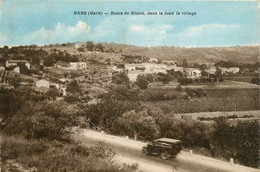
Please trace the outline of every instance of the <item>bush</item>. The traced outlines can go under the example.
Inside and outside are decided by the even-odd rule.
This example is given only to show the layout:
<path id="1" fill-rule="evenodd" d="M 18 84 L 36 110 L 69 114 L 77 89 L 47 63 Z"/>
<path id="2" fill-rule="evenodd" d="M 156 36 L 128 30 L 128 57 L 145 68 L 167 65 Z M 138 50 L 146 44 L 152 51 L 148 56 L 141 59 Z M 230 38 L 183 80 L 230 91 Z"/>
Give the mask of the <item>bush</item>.
<path id="1" fill-rule="evenodd" d="M 122 72 L 118 73 L 114 73 L 112 76 L 112 82 L 119 85 L 125 85 L 129 84 L 129 79 L 126 73 L 125 72 Z"/>
<path id="2" fill-rule="evenodd" d="M 188 78 L 180 78 L 178 82 L 181 84 L 179 85 L 188 85 L 192 83 L 192 79 Z"/>
<path id="3" fill-rule="evenodd" d="M 3 138 L 2 145 L 5 149 L 2 150 L 2 154 L 3 166 L 5 166 L 7 160 L 14 159 L 25 167 L 29 168 L 33 167 L 37 169 L 37 171 L 100 171 L 117 172 L 121 171 L 126 172 L 132 172 L 138 169 L 138 164 L 134 164 L 130 165 L 124 164 L 121 166 L 114 163 L 114 159 L 115 153 L 111 148 L 102 142 L 99 142 L 96 146 L 88 148 L 83 147 L 77 143 L 71 144 L 66 143 L 62 142 L 49 142 L 41 140 L 32 140 L 28 141 L 21 137 L 16 136 L 8 137 L 4 136 Z"/>
<path id="4" fill-rule="evenodd" d="M 147 89 L 147 88 L 149 84 L 149 83 L 153 82 L 153 76 L 150 74 L 143 75 L 145 74 L 141 75 L 138 75 L 137 80 L 136 79 L 135 83 L 139 88 L 143 89 Z"/>
<path id="5" fill-rule="evenodd" d="M 36 103 L 28 102 L 25 107 L 24 107 L 13 116 L 7 120 L 7 124 L 4 128 L 4 133 L 10 135 L 16 134 L 20 134 L 24 137 L 29 139 L 36 138 L 43 138 L 51 140 L 62 140 L 68 138 L 68 132 L 66 129 L 76 124 L 75 116 L 77 116 L 77 111 L 73 110 L 71 114 L 70 106 L 66 103 L 61 101 L 43 101 L 45 102 Z"/>
<path id="6" fill-rule="evenodd" d="M 252 78 L 251 83 L 253 84 L 260 85 L 260 81 L 258 76 L 257 78 Z"/>
<path id="7" fill-rule="evenodd" d="M 181 91 L 182 89 L 181 85 L 178 85 L 176 88 L 177 91 Z"/>
<path id="8" fill-rule="evenodd" d="M 215 130 L 213 133 L 211 140 L 211 149 L 212 153 L 216 156 L 220 156 L 226 158 L 226 159 L 233 158 L 240 163 L 244 165 L 253 167 L 258 168 L 259 166 L 259 148 L 260 144 L 259 131 L 259 125 L 258 121 L 240 122 L 236 125 L 231 125 L 227 122 L 225 118 L 221 117 L 216 120 L 215 126 Z"/>
<path id="9" fill-rule="evenodd" d="M 185 88 L 185 92 L 186 92 L 188 96 L 193 97 L 199 97 L 206 96 L 206 95 L 203 91 L 202 89 L 192 90 L 191 90 L 187 88 L 186 90 Z"/>

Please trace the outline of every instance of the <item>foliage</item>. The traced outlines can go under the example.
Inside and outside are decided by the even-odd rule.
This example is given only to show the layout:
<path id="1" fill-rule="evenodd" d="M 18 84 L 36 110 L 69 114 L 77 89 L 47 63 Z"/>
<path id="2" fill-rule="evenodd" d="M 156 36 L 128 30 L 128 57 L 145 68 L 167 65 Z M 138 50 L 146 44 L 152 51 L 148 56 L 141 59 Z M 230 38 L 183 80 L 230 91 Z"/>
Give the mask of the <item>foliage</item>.
<path id="1" fill-rule="evenodd" d="M 193 82 L 192 79 L 183 77 L 184 78 L 180 78 L 178 82 L 179 82 L 180 85 L 187 85 L 192 83 Z"/>
<path id="2" fill-rule="evenodd" d="M 79 47 L 77 50 L 80 52 L 85 52 L 83 47 Z"/>
<path id="3" fill-rule="evenodd" d="M 259 134 L 259 125 L 258 121 L 239 122 L 237 125 L 231 125 L 227 122 L 225 118 L 217 118 L 215 125 L 215 130 L 211 138 L 211 149 L 213 153 L 217 156 L 221 156 L 227 158 L 225 159 L 233 158 L 244 165 L 259 168 L 259 153 L 258 155 L 260 143 Z"/>
<path id="4" fill-rule="evenodd" d="M 62 90 L 58 90 L 56 87 L 54 88 L 47 89 L 49 90 L 46 92 L 46 96 L 51 100 L 54 100 L 58 97 L 62 96 Z"/>
<path id="5" fill-rule="evenodd" d="M 159 135 L 159 129 L 155 122 L 154 118 L 149 115 L 147 109 L 143 109 L 142 111 L 138 112 L 137 112 L 134 110 L 129 111 L 124 113 L 122 116 L 117 119 L 118 125 L 122 126 L 121 127 L 125 132 L 127 134 L 134 136 L 135 140 L 140 136 L 141 136 L 147 139 L 147 138 L 151 139 L 154 138 Z"/>
<path id="6" fill-rule="evenodd" d="M 108 130 L 113 133 L 117 133 L 116 134 L 120 133 L 120 129 L 118 129 L 116 121 L 118 117 L 122 116 L 123 113 L 130 110 L 135 109 L 137 109 L 139 105 L 138 104 L 137 102 L 129 101 L 123 101 L 117 100 L 112 97 L 108 96 L 105 96 L 101 102 L 96 104 L 94 104 L 87 106 L 86 111 L 86 118 L 90 120 L 90 122 L 91 126 L 104 128 Z"/>
<path id="7" fill-rule="evenodd" d="M 129 84 L 129 79 L 126 73 L 124 72 L 120 72 L 118 73 L 114 73 L 112 76 L 112 82 L 119 85 L 125 85 Z"/>
<path id="8" fill-rule="evenodd" d="M 251 83 L 253 84 L 260 85 L 260 81 L 258 76 L 257 78 L 252 78 Z"/>
<path id="9" fill-rule="evenodd" d="M 108 92 L 103 94 L 99 95 L 99 99 L 100 98 L 104 100 L 107 99 L 111 99 L 123 101 L 136 101 L 140 98 L 138 97 L 139 93 L 139 90 L 135 90 L 127 87 L 128 86 L 122 85 L 113 85 L 109 88 Z"/>
<path id="10" fill-rule="evenodd" d="M 177 91 L 181 91 L 182 89 L 181 85 L 177 85 L 176 89 Z"/>
<path id="11" fill-rule="evenodd" d="M 108 146 L 102 142 L 99 142 L 96 146 L 90 147 L 84 147 L 77 143 L 69 144 L 71 143 L 57 142 L 58 141 L 53 142 L 41 140 L 32 140 L 28 141 L 21 137 L 16 136 L 8 137 L 4 136 L 2 143 L 2 146 L 6 148 L 2 150 L 2 166 L 5 170 L 5 165 L 7 160 L 14 159 L 25 167 L 28 168 L 32 168 L 36 169 L 41 172 L 46 171 L 74 171 L 78 172 L 83 171 L 94 171 L 123 172 L 133 172 L 137 170 L 139 164 L 134 164 L 130 165 L 124 164 L 121 166 L 116 164 L 114 161 L 115 152 Z"/>
<path id="12" fill-rule="evenodd" d="M 199 97 L 206 96 L 206 92 L 205 94 L 202 89 L 196 89 L 198 90 L 186 88 L 185 91 L 189 97 Z"/>
<path id="13" fill-rule="evenodd" d="M 97 44 L 96 46 L 96 50 L 102 52 L 104 52 L 104 46 L 101 44 Z"/>
<path id="14" fill-rule="evenodd" d="M 12 118 L 8 118 L 6 126 L 4 128 L 4 133 L 11 135 L 16 134 L 20 134 L 26 138 L 44 138 L 52 140 L 58 139 L 57 140 L 67 139 L 68 133 L 67 128 L 72 126 L 76 124 L 75 117 L 77 115 L 77 111 L 75 111 L 71 114 L 69 110 L 70 106 L 64 102 L 60 101 L 46 101 L 42 102 L 36 103 L 31 102 L 27 102 L 26 106 L 20 109 Z"/>
<path id="15" fill-rule="evenodd" d="M 66 91 L 69 93 L 76 94 L 77 93 L 81 93 L 81 89 L 77 81 L 75 80 L 71 81 L 67 86 Z"/>
<path id="16" fill-rule="evenodd" d="M 162 82 L 163 84 L 167 84 L 171 81 L 173 81 L 173 76 L 171 74 L 167 73 L 168 74 L 160 73 L 158 75 L 158 79 L 157 80 Z"/>
<path id="17" fill-rule="evenodd" d="M 136 79 L 135 83 L 139 88 L 143 89 L 147 89 L 149 84 L 149 83 L 153 82 L 153 76 L 151 74 L 148 74 L 144 75 L 138 75 L 137 77 L 137 81 Z"/>
<path id="18" fill-rule="evenodd" d="M 215 77 L 219 82 L 222 74 L 222 73 L 221 69 L 218 67 L 216 67 Z"/>
<path id="19" fill-rule="evenodd" d="M 50 56 L 48 56 L 45 58 L 44 59 L 43 65 L 48 67 L 53 66 L 55 62 L 53 58 Z"/>
<path id="20" fill-rule="evenodd" d="M 89 51 L 94 51 L 94 49 L 95 45 L 94 45 L 93 41 L 87 41 L 86 45 L 87 43 L 86 47 L 88 50 Z"/>

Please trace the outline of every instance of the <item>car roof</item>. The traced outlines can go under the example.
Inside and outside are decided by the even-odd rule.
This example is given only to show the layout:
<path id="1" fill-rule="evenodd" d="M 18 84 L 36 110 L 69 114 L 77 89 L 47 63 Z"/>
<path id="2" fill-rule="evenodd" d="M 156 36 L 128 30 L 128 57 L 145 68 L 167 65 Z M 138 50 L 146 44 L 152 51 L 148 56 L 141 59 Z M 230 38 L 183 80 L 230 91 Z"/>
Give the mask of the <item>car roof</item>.
<path id="1" fill-rule="evenodd" d="M 157 139 L 153 141 L 157 141 L 169 143 L 178 143 L 182 142 L 179 140 L 167 138 L 159 138 L 161 139 Z"/>

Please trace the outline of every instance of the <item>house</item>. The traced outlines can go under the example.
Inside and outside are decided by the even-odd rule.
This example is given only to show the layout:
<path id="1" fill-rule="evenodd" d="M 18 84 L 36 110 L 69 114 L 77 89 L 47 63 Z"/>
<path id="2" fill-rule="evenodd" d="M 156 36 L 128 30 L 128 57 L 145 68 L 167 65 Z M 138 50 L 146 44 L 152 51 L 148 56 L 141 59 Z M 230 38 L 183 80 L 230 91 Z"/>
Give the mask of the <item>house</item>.
<path id="1" fill-rule="evenodd" d="M 201 77 L 201 70 L 194 68 L 187 68 L 186 67 L 185 72 L 187 76 L 187 78 L 197 78 Z"/>
<path id="2" fill-rule="evenodd" d="M 84 46 L 84 43 L 78 42 L 77 41 L 74 45 L 75 48 L 78 48 Z"/>
<path id="3" fill-rule="evenodd" d="M 227 69 L 227 73 L 229 73 L 234 74 L 239 73 L 240 70 L 239 67 L 231 67 Z"/>
<path id="4" fill-rule="evenodd" d="M 86 66 L 86 62 L 70 62 L 70 67 L 69 68 L 74 70 L 85 69 L 86 69 L 87 65 Z"/>
<path id="5" fill-rule="evenodd" d="M 7 60 L 6 63 L 6 67 L 19 66 L 19 64 L 23 64 L 28 68 L 26 69 L 30 69 L 30 63 L 26 60 Z"/>
<path id="6" fill-rule="evenodd" d="M 36 83 L 36 87 L 38 88 L 42 87 L 46 88 L 50 88 L 50 82 L 44 79 L 40 79 L 42 80 L 38 80 Z"/>
<path id="7" fill-rule="evenodd" d="M 209 74 L 215 74 L 216 72 L 216 68 L 215 67 L 211 67 L 211 68 L 204 70 Z"/>

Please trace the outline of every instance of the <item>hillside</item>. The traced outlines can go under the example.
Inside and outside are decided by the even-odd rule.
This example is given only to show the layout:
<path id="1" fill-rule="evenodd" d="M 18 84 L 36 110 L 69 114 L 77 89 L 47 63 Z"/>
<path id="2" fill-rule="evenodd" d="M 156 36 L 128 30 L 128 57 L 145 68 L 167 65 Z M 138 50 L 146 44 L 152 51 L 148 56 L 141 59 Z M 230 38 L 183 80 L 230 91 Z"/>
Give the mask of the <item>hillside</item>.
<path id="1" fill-rule="evenodd" d="M 259 46 L 246 46 L 224 47 L 200 47 L 196 48 L 174 47 L 161 46 L 159 47 L 141 47 L 130 45 L 125 45 L 109 43 L 102 44 L 106 47 L 112 47 L 116 51 L 121 49 L 123 53 L 129 53 L 129 54 L 145 56 L 150 57 L 157 57 L 163 60 L 173 60 L 181 62 L 185 59 L 190 63 L 203 63 L 207 64 L 211 63 L 215 63 L 221 60 L 228 61 L 232 61 L 242 63 L 256 63 L 259 56 Z"/>

